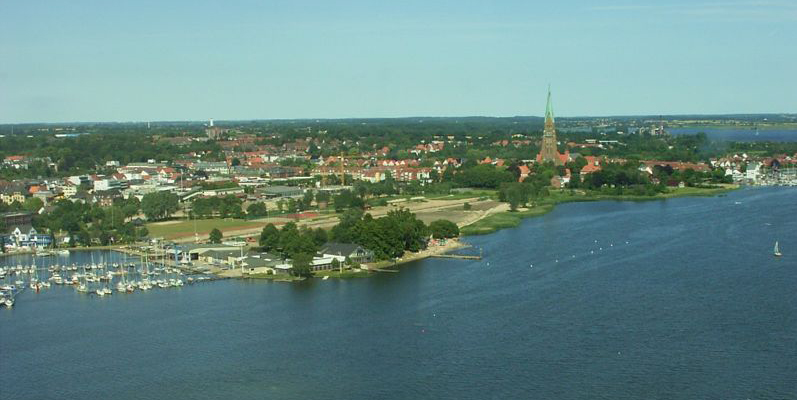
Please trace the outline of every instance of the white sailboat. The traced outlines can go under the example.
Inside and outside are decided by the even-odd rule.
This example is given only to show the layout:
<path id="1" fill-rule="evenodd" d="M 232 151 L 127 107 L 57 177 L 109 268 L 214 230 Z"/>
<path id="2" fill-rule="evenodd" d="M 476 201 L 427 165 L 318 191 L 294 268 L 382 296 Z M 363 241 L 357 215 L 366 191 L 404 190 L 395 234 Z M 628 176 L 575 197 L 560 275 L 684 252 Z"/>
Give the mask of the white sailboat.
<path id="1" fill-rule="evenodd" d="M 774 251 L 774 256 L 778 257 L 782 256 L 782 254 L 779 249 L 778 241 L 775 242 Z"/>
<path id="2" fill-rule="evenodd" d="M 83 277 L 83 281 L 81 284 L 78 280 L 79 284 L 76 290 L 79 292 L 83 293 L 87 293 L 88 291 L 88 286 L 86 282 L 86 277 L 85 266 L 84 264 L 83 269 L 81 276 Z"/>

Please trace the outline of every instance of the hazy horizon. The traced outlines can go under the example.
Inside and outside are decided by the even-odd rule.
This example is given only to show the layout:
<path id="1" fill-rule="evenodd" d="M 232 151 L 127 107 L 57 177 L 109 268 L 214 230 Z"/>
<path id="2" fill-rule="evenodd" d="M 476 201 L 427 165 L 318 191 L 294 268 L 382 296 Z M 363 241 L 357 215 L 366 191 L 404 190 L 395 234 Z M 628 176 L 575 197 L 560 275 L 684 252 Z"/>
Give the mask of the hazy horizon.
<path id="1" fill-rule="evenodd" d="M 215 124 L 221 123 L 242 122 L 294 121 L 333 121 L 356 120 L 391 120 L 414 119 L 450 119 L 491 118 L 500 119 L 527 118 L 544 119 L 544 115 L 522 115 L 500 116 L 478 115 L 462 115 L 456 116 L 442 115 L 438 116 L 428 115 L 415 115 L 417 116 L 375 117 L 349 117 L 315 118 L 311 117 L 303 118 L 259 118 L 237 119 L 219 119 L 213 118 Z M 658 115 L 650 114 L 628 115 L 592 115 L 556 116 L 557 119 L 579 119 L 624 118 L 675 119 L 689 117 L 712 117 L 723 118 L 761 116 L 788 116 L 797 119 L 797 113 L 781 112 L 768 112 L 766 113 L 738 113 L 716 114 L 680 114 Z M 167 120 L 138 120 L 96 121 L 63 121 L 43 122 L 39 121 L 8 123 L 0 123 L 0 126 L 23 125 L 50 125 L 105 124 L 134 124 L 183 123 L 202 123 L 207 124 L 210 118 L 203 119 Z"/>

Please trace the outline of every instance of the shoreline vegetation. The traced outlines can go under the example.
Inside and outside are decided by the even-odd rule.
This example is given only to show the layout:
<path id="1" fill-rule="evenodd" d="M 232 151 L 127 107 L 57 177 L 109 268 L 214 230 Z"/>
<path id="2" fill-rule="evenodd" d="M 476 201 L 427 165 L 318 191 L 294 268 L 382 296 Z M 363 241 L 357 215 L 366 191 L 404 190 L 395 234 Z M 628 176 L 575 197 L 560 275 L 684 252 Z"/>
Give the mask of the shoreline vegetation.
<path id="1" fill-rule="evenodd" d="M 467 236 L 487 234 L 503 229 L 519 226 L 524 219 L 543 215 L 553 210 L 557 204 L 576 202 L 605 201 L 650 201 L 681 197 L 700 196 L 712 196 L 726 193 L 741 187 L 735 184 L 722 184 L 717 187 L 706 188 L 688 187 L 671 189 L 666 193 L 660 193 L 651 196 L 637 195 L 612 195 L 581 193 L 565 190 L 554 194 L 549 198 L 542 201 L 532 207 L 521 208 L 516 211 L 507 211 L 493 214 L 466 226 L 461 229 L 462 236 Z"/>

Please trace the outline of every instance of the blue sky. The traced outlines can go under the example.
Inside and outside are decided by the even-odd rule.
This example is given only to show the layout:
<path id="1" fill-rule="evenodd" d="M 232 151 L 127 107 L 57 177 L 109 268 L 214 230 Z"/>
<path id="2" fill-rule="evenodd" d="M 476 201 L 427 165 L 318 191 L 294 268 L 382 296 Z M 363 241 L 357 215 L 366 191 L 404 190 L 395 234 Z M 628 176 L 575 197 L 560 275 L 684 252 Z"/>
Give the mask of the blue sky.
<path id="1" fill-rule="evenodd" d="M 558 116 L 708 113 L 797 112 L 797 1 L 492 1 L 209 1 L 193 0 L 145 1 L 24 1 L 0 0 L 0 122 L 136 121 L 224 119 L 320 118 L 483 115 L 488 116 L 543 115 L 547 85 L 551 83 L 555 110 Z"/>

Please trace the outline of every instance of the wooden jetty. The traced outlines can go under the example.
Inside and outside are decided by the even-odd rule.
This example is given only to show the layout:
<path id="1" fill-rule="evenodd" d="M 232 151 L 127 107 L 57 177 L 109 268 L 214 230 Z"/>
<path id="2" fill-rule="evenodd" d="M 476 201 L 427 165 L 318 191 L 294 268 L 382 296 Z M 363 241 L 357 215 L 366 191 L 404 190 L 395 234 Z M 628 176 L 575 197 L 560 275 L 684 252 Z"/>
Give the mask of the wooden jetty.
<path id="1" fill-rule="evenodd" d="M 449 258 L 454 259 L 475 260 L 481 260 L 483 256 L 479 255 L 468 255 L 448 254 L 439 254 L 437 255 L 433 255 L 429 257 L 436 258 Z"/>
<path id="2" fill-rule="evenodd" d="M 483 251 L 480 247 L 478 255 L 449 254 L 434 254 L 429 257 L 436 258 L 448 258 L 452 259 L 475 260 L 481 260 L 483 256 Z"/>
<path id="3" fill-rule="evenodd" d="M 382 272 L 395 273 L 396 273 L 400 271 L 394 269 L 378 268 L 370 268 L 366 270 L 369 271 Z"/>

